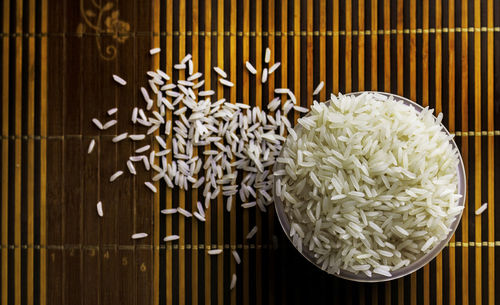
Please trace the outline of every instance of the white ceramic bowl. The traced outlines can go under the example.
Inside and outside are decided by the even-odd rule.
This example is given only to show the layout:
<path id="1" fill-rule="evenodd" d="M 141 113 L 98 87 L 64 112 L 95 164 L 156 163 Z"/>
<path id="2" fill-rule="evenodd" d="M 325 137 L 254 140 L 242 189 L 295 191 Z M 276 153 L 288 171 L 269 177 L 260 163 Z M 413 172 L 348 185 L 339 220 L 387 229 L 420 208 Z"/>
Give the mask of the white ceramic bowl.
<path id="1" fill-rule="evenodd" d="M 370 278 L 361 272 L 357 274 L 341 269 L 339 274 L 333 274 L 341 278 L 361 282 L 381 282 L 396 279 L 407 275 L 413 273 L 427 264 L 439 254 L 449 241 L 456 230 L 459 224 L 462 214 L 461 212 L 452 223 L 450 227 L 451 230 L 446 239 L 443 240 L 430 251 L 405 267 L 391 272 L 392 276 L 390 277 L 374 274 Z M 283 203 L 277 194 L 273 186 L 273 194 L 277 215 L 283 229 L 290 242 L 292 242 L 290 235 L 290 225 L 288 217 L 284 210 Z M 459 153 L 459 163 L 457 167 L 458 183 L 458 192 L 462 197 L 457 204 L 463 207 L 465 203 L 466 187 L 466 179 L 463 161 Z M 404 97 L 388 93 L 371 91 L 388 97 L 392 97 L 396 100 L 401 101 L 405 104 L 413 107 L 419 112 L 423 110 L 423 107 L 412 101 Z M 321 269 L 313 255 L 308 249 L 304 247 L 301 254 L 314 265 Z M 276 163 L 274 167 L 274 171 L 283 168 L 283 164 Z M 359 95 L 367 91 L 351 93 L 345 95 Z M 443 133 L 449 134 L 448 130 L 441 124 Z M 449 142 L 458 150 L 456 143 L 452 140 Z M 301 129 L 300 125 L 296 125 L 295 130 Z"/>

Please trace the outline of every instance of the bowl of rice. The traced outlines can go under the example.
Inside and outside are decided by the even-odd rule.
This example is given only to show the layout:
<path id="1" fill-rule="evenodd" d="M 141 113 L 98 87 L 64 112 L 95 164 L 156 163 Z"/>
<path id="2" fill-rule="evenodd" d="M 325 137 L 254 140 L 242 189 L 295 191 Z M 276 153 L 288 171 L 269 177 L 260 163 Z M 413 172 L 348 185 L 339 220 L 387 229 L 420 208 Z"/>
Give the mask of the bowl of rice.
<path id="1" fill-rule="evenodd" d="M 439 254 L 449 241 L 459 224 L 465 202 L 466 180 L 463 162 L 453 137 L 441 123 L 442 113 L 435 117 L 432 110 L 423 107 L 404 97 L 381 92 L 359 92 L 336 96 L 332 95 L 330 100 L 324 103 L 314 102 L 309 113 L 299 120 L 293 131 L 289 133 L 280 155 L 274 167 L 274 182 L 273 193 L 277 214 L 284 231 L 296 249 L 313 264 L 329 273 L 345 279 L 363 282 L 379 282 L 400 278 L 421 268 Z"/>

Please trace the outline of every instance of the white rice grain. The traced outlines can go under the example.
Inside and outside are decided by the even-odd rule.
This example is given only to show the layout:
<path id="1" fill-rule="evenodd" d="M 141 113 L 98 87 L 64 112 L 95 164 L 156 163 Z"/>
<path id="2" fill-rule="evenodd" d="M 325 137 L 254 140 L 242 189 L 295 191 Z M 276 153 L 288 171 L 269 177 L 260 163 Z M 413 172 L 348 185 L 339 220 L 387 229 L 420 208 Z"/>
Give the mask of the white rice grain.
<path id="1" fill-rule="evenodd" d="M 232 254 L 236 263 L 239 264 L 241 263 L 241 259 L 237 251 L 235 249 L 234 251 L 233 249 Z"/>
<path id="2" fill-rule="evenodd" d="M 131 140 L 135 141 L 139 141 L 145 139 L 145 135 L 143 134 L 133 134 L 128 136 Z"/>
<path id="3" fill-rule="evenodd" d="M 261 81 L 262 83 L 266 83 L 267 81 L 268 76 L 268 72 L 267 68 L 264 68 L 263 72 L 262 73 Z"/>
<path id="4" fill-rule="evenodd" d="M 236 286 L 237 279 L 237 275 L 234 273 L 233 272 L 230 284 L 230 290 L 234 289 Z"/>
<path id="5" fill-rule="evenodd" d="M 115 172 L 109 179 L 109 182 L 113 182 L 114 181 L 123 174 L 123 171 L 119 171 Z"/>
<path id="6" fill-rule="evenodd" d="M 178 212 L 178 209 L 162 209 L 164 210 L 159 211 L 163 214 L 167 215 L 174 214 Z"/>
<path id="7" fill-rule="evenodd" d="M 222 253 L 223 251 L 223 249 L 211 249 L 213 250 L 209 250 L 206 252 L 210 255 L 218 255 Z"/>
<path id="8" fill-rule="evenodd" d="M 221 78 L 220 77 L 219 82 L 223 85 L 229 87 L 233 87 L 234 85 L 231 81 Z"/>
<path id="9" fill-rule="evenodd" d="M 488 205 L 486 204 L 488 203 L 483 203 L 475 212 L 476 215 L 480 215 L 481 214 L 486 210 Z"/>
<path id="10" fill-rule="evenodd" d="M 136 233 L 132 235 L 131 238 L 134 239 L 140 239 L 145 238 L 149 235 L 146 233 Z"/>
<path id="11" fill-rule="evenodd" d="M 320 93 L 324 86 L 324 82 L 322 80 L 317 86 L 314 91 L 313 93 L 313 97 L 315 95 L 318 95 Z"/>
<path id="12" fill-rule="evenodd" d="M 114 107 L 116 108 L 112 108 L 107 111 L 107 114 L 110 116 L 114 114 L 118 111 L 118 108 Z"/>
<path id="13" fill-rule="evenodd" d="M 177 208 L 178 213 L 186 217 L 192 217 L 192 213 L 191 213 L 188 211 L 180 207 Z"/>
<path id="14" fill-rule="evenodd" d="M 93 150 L 95 145 L 95 141 L 96 140 L 92 139 L 89 144 L 87 152 L 88 154 L 92 153 Z"/>
<path id="15" fill-rule="evenodd" d="M 257 74 L 257 70 L 254 67 L 249 61 L 246 61 L 245 65 L 249 72 L 255 75 Z"/>
<path id="16" fill-rule="evenodd" d="M 227 73 L 225 71 L 218 67 L 215 67 L 213 68 L 215 72 L 221 76 L 221 77 L 225 79 L 226 77 L 227 79 Z"/>
<path id="17" fill-rule="evenodd" d="M 96 206 L 98 216 L 103 217 L 103 212 L 102 203 L 103 202 L 99 201 Z"/>
<path id="18" fill-rule="evenodd" d="M 144 182 L 144 185 L 148 188 L 154 193 L 158 192 L 157 191 L 156 187 L 150 182 Z"/>
<path id="19" fill-rule="evenodd" d="M 281 64 L 282 63 L 278 62 L 274 64 L 269 68 L 268 74 L 272 74 L 276 69 L 278 69 Z"/>
<path id="20" fill-rule="evenodd" d="M 254 226 L 249 232 L 246 237 L 247 240 L 251 239 L 256 234 L 258 230 L 258 227 L 256 226 Z"/>
<path id="21" fill-rule="evenodd" d="M 92 121 L 100 130 L 103 130 L 103 125 L 97 118 L 93 118 Z"/>
<path id="22" fill-rule="evenodd" d="M 129 170 L 129 171 L 132 175 L 136 175 L 136 171 L 131 160 L 128 160 L 127 162 L 127 166 Z"/>
<path id="23" fill-rule="evenodd" d="M 114 137 L 113 136 L 112 142 L 116 143 L 121 141 L 127 138 L 128 137 L 128 133 L 126 132 L 124 133 L 123 133 Z"/>
<path id="24" fill-rule="evenodd" d="M 135 150 L 136 153 L 141 153 L 146 151 L 150 149 L 150 145 L 147 145 L 143 146 Z"/>
<path id="25" fill-rule="evenodd" d="M 176 241 L 174 240 L 179 240 L 180 237 L 177 235 L 170 235 L 165 237 L 164 237 L 163 241 L 165 242 Z"/>
<path id="26" fill-rule="evenodd" d="M 151 56 L 152 55 L 159 53 L 160 51 L 161 53 L 161 48 L 153 48 L 149 51 Z"/>
<path id="27" fill-rule="evenodd" d="M 127 84 L 127 83 L 124 79 L 117 75 L 113 74 L 112 76 L 114 80 L 114 81 L 123 86 Z"/>
<path id="28" fill-rule="evenodd" d="M 269 63 L 270 61 L 271 54 L 271 50 L 268 48 L 266 48 L 265 55 L 265 63 Z"/>

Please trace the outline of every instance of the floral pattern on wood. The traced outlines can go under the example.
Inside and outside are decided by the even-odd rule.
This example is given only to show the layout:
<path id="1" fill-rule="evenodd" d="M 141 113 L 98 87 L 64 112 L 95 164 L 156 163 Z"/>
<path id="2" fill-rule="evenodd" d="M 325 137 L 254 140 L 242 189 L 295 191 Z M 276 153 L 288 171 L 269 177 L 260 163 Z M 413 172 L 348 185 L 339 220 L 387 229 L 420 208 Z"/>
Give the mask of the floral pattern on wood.
<path id="1" fill-rule="evenodd" d="M 90 0 L 91 8 L 85 8 L 85 0 L 80 0 L 80 10 L 83 22 L 77 25 L 77 34 L 82 35 L 88 30 L 95 32 L 96 36 L 96 44 L 101 58 L 108 60 L 113 60 L 117 54 L 117 45 L 126 41 L 129 38 L 130 24 L 124 21 L 119 19 L 119 9 L 114 9 L 114 3 L 110 2 L 100 5 L 93 0 Z M 110 34 L 113 42 L 103 47 L 102 34 Z"/>

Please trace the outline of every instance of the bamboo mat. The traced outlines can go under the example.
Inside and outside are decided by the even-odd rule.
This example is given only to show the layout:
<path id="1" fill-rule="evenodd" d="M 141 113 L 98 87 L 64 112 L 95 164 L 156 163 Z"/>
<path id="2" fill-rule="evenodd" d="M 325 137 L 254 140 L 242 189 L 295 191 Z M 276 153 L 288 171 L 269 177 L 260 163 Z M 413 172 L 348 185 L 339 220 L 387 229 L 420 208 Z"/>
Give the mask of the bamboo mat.
<path id="1" fill-rule="evenodd" d="M 496 266 L 500 266 L 500 224 L 495 223 L 495 202 L 499 200 L 500 146 L 500 7 L 499 1 L 383 0 L 276 1 L 248 0 L 128 1 L 85 0 L 5 0 L 1 5 L 1 140 L 2 151 L 0 300 L 0 304 L 213 304 L 494 304 L 500 290 Z M 145 84 L 145 71 L 159 67 L 176 77 L 173 67 L 187 53 L 193 54 L 195 69 L 205 73 L 207 88 L 215 89 L 218 97 L 264 107 L 271 98 L 274 87 L 292 88 L 303 106 L 311 105 L 313 88 L 322 80 L 326 85 L 319 98 L 323 101 L 330 93 L 375 90 L 397 93 L 444 113 L 444 124 L 454 133 L 465 163 L 468 180 L 467 206 L 456 236 L 436 259 L 414 274 L 389 283 L 363 284 L 345 281 L 316 270 L 293 249 L 282 232 L 273 210 L 267 213 L 237 209 L 225 213 L 221 197 L 213 201 L 205 226 L 183 218 L 159 216 L 160 209 L 180 206 L 192 211 L 203 196 L 195 190 L 183 191 L 164 188 L 154 197 L 141 184 L 150 177 L 142 171 L 134 178 L 126 177 L 110 185 L 107 181 L 135 149 L 131 142 L 110 143 L 112 135 L 132 128 L 128 119 L 134 105 L 143 105 L 138 87 Z M 250 59 L 260 71 L 266 46 L 272 50 L 271 63 L 281 61 L 282 67 L 263 85 L 245 73 L 243 63 Z M 90 122 L 92 117 L 105 118 L 105 110 L 118 106 L 119 125 L 99 133 Z M 224 90 L 211 75 L 212 66 L 222 67 L 238 86 Z M 130 85 L 118 88 L 110 77 L 114 73 L 125 77 Z M 180 234 L 179 244 L 163 244 L 162 237 L 168 234 Z M 94 207 L 98 200 L 105 202 L 105 217 L 99 220 Z M 223 247 L 226 254 L 208 258 L 206 248 Z M 260 226 L 256 238 L 248 242 L 245 237 L 252 225 Z M 129 236 L 135 232 L 150 232 L 148 239 L 132 241 Z M 91 137 L 97 140 L 97 151 L 89 155 L 85 152 Z M 244 262 L 235 265 L 229 249 L 237 249 Z M 487 211 L 478 217 L 473 213 L 484 201 L 489 203 Z M 232 273 L 239 275 L 235 290 L 228 290 Z M 158 56 L 149 56 L 149 48 L 159 46 L 164 51 Z"/>

